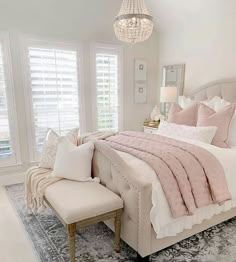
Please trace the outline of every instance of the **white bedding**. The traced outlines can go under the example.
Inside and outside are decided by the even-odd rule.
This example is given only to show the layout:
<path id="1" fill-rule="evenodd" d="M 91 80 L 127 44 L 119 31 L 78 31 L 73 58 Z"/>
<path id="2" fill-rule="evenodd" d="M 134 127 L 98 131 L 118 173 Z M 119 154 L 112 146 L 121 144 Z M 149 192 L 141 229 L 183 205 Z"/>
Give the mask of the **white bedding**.
<path id="1" fill-rule="evenodd" d="M 133 168 L 135 169 L 135 173 L 140 173 L 141 176 L 145 176 L 146 180 L 152 183 L 152 202 L 153 206 L 150 215 L 150 220 L 157 235 L 157 239 L 169 236 L 174 236 L 186 229 L 191 229 L 196 224 L 200 224 L 203 220 L 212 218 L 213 216 L 222 212 L 227 211 L 236 206 L 236 147 L 228 149 L 222 148 L 188 139 L 183 139 L 178 137 L 177 139 L 185 141 L 199 146 L 211 152 L 220 162 L 224 168 L 225 174 L 232 200 L 226 202 L 220 206 L 216 204 L 198 209 L 194 215 L 182 217 L 176 219 L 172 217 L 168 203 L 159 181 L 153 169 L 143 161 L 129 154 L 121 152 L 118 152 L 121 157 Z"/>

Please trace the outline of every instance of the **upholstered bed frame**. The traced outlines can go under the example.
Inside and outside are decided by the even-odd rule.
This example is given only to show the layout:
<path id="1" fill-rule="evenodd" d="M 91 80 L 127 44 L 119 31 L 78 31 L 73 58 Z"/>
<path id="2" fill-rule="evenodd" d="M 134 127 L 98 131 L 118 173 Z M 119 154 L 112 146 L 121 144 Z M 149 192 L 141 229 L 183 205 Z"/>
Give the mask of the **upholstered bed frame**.
<path id="1" fill-rule="evenodd" d="M 146 181 L 144 177 L 130 175 L 122 173 L 123 167 L 118 163 L 114 163 L 111 159 L 110 155 L 97 148 L 93 160 L 93 171 L 94 175 L 101 178 L 101 183 L 120 196 L 124 201 L 124 209 L 122 221 L 122 231 L 121 235 L 122 239 L 134 249 L 141 257 L 145 257 L 180 241 L 206 229 L 218 224 L 235 216 L 236 216 L 236 208 L 230 210 L 215 216 L 212 219 L 203 221 L 203 223 L 196 225 L 190 230 L 186 230 L 179 234 L 173 237 L 167 237 L 160 239 L 156 239 L 156 234 L 150 222 L 150 211 L 152 207 L 151 197 L 152 193 L 152 185 Z M 191 97 L 198 101 L 209 99 L 215 96 L 219 96 L 230 102 L 236 102 L 236 79 L 222 79 L 224 80 L 215 81 L 203 86 L 191 93 L 184 94 Z M 112 223 L 108 222 L 107 225 L 113 229 Z"/>

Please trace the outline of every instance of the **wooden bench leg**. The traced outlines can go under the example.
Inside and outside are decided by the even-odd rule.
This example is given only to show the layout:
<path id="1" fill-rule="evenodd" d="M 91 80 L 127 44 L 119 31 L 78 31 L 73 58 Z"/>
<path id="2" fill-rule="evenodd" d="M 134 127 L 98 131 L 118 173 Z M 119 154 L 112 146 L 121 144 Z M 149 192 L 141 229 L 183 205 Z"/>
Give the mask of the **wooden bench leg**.
<path id="1" fill-rule="evenodd" d="M 67 225 L 68 236 L 69 244 L 70 261 L 71 262 L 75 262 L 75 244 L 76 228 L 76 224 L 74 223 L 75 224 L 71 224 Z"/>
<path id="2" fill-rule="evenodd" d="M 121 220 L 122 210 L 118 210 L 116 213 L 115 222 L 115 251 L 118 253 L 120 253 L 120 241 L 121 225 Z"/>

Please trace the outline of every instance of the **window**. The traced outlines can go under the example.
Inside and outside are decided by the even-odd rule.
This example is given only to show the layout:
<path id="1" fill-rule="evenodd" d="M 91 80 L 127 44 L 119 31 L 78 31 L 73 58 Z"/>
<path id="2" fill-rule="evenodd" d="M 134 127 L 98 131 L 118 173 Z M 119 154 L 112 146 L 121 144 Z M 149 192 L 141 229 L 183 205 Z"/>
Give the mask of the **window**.
<path id="1" fill-rule="evenodd" d="M 9 45 L 8 35 L 3 32 L 0 36 L 0 166 L 4 166 L 13 165 L 20 162 L 19 155 L 19 147 L 17 143 L 18 141 L 18 137 L 16 125 L 16 114 L 14 100 L 12 79 L 11 70 L 10 52 Z"/>
<path id="2" fill-rule="evenodd" d="M 30 80 L 30 99 L 32 115 L 31 118 L 34 141 L 34 150 L 36 153 L 33 160 L 37 159 L 37 154 L 41 152 L 46 133 L 49 128 L 55 130 L 58 134 L 63 135 L 71 129 L 80 126 L 80 109 L 81 105 L 80 100 L 81 83 L 79 74 L 80 68 L 80 52 L 76 46 L 64 44 L 44 44 L 37 42 L 31 41 L 28 45 L 29 76 Z"/>
<path id="3" fill-rule="evenodd" d="M 122 74 L 121 70 L 122 62 L 122 51 L 121 47 L 117 46 L 103 45 L 95 44 L 92 48 L 92 56 L 93 60 L 92 64 L 94 69 L 94 85 L 95 89 L 93 93 L 94 95 L 94 110 L 95 112 L 94 129 L 100 131 L 109 130 L 113 131 L 117 131 L 122 129 Z"/>

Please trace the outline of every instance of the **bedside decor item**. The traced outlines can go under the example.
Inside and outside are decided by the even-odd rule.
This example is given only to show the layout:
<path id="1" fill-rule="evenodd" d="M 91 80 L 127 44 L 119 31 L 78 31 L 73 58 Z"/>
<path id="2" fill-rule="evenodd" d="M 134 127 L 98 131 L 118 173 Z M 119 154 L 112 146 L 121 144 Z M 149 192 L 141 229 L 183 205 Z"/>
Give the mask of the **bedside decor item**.
<path id="1" fill-rule="evenodd" d="M 160 116 L 161 116 L 160 110 L 158 106 L 155 106 L 152 111 L 150 115 L 151 120 L 160 120 Z"/>
<path id="2" fill-rule="evenodd" d="M 116 35 L 119 40 L 133 44 L 147 40 L 151 36 L 153 29 L 153 17 L 149 13 L 146 7 L 144 0 L 123 0 L 123 2 L 119 13 L 114 22 L 114 30 Z"/>
<path id="3" fill-rule="evenodd" d="M 134 62 L 135 70 L 134 80 L 135 84 L 135 91 L 134 89 L 135 95 L 135 104 L 146 104 L 147 102 L 147 68 L 148 68 L 146 60 L 137 59 L 136 58 Z"/>
<path id="4" fill-rule="evenodd" d="M 176 102 L 177 96 L 177 88 L 174 86 L 167 86 L 165 87 L 161 87 L 160 96 L 160 103 L 163 103 L 163 107 L 164 109 L 163 114 L 164 112 L 165 117 L 167 117 L 170 105 L 172 103 Z"/>

